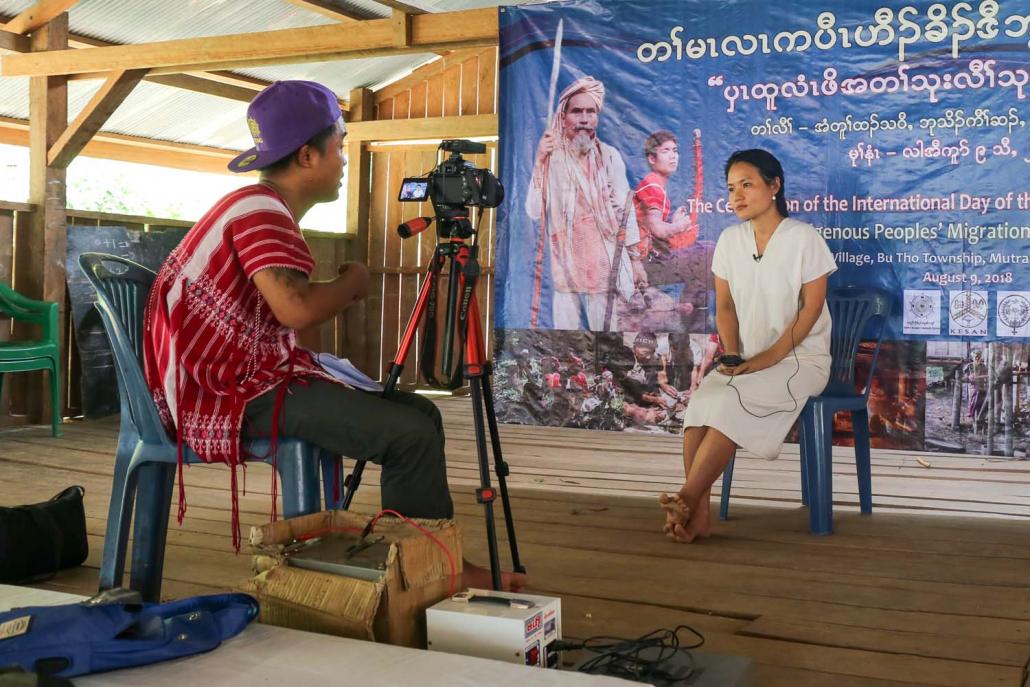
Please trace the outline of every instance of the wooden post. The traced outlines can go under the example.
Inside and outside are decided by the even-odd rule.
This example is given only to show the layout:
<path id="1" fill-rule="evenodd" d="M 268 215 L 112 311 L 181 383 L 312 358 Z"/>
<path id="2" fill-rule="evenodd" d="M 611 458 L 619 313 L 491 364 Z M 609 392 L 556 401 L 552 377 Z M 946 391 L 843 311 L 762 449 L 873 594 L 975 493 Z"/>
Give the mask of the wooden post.
<path id="1" fill-rule="evenodd" d="M 58 325 L 63 328 L 65 316 L 66 192 L 66 171 L 48 165 L 48 152 L 67 127 L 67 78 L 63 76 L 36 76 L 30 78 L 30 187 L 29 202 L 36 206 L 30 222 L 18 232 L 15 283 L 17 289 L 28 297 L 57 302 L 62 310 Z M 33 33 L 30 40 L 32 52 L 66 49 L 68 44 L 68 14 L 64 12 Z M 32 373 L 26 393 L 28 414 L 32 422 L 41 422 L 49 415 L 50 399 L 42 373 Z M 63 330 L 58 333 L 58 340 L 63 343 L 65 339 Z M 39 336 L 34 332 L 23 332 L 31 336 Z M 60 388 L 65 389 L 63 379 Z"/>
<path id="2" fill-rule="evenodd" d="M 355 235 L 349 247 L 348 259 L 368 265 L 370 175 L 370 154 L 362 140 L 349 140 L 347 144 L 348 168 L 347 207 L 347 231 Z M 369 353 L 366 349 L 366 304 L 362 302 L 349 309 L 344 317 L 337 318 L 340 326 L 336 339 L 339 347 L 337 354 L 347 357 L 360 369 L 375 377 L 379 372 L 368 369 Z M 350 91 L 350 105 L 348 121 L 354 122 L 374 119 L 374 102 L 372 90 L 365 88 Z"/>

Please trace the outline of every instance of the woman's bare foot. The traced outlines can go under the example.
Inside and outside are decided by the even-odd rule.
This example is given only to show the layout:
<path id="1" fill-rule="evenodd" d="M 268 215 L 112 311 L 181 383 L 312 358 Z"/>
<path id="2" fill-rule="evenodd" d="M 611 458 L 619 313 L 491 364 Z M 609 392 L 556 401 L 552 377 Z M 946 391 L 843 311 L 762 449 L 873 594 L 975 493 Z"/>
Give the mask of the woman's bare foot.
<path id="1" fill-rule="evenodd" d="M 493 588 L 492 574 L 490 569 L 478 566 L 466 560 L 463 563 L 462 589 L 472 588 L 489 590 Z M 528 582 L 527 574 L 513 572 L 501 571 L 501 583 L 502 591 L 520 592 L 524 590 Z"/>
<path id="2" fill-rule="evenodd" d="M 707 538 L 711 536 L 711 505 L 709 500 L 703 497 L 692 511 L 686 527 L 686 533 L 691 539 L 700 538 Z"/>
<path id="3" fill-rule="evenodd" d="M 691 543 L 696 535 L 691 534 L 688 529 L 691 514 L 691 510 L 680 494 L 670 494 L 662 493 L 659 497 L 659 502 L 666 514 L 666 520 L 663 530 L 668 538 L 680 543 Z"/>

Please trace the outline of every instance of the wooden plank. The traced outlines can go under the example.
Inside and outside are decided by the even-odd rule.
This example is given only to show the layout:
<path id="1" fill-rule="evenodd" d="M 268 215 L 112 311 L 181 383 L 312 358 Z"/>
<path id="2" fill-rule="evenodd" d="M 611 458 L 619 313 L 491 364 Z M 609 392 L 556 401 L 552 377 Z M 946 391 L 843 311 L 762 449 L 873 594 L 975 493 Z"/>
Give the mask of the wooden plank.
<path id="1" fill-rule="evenodd" d="M 376 92 L 377 100 L 388 99 L 400 92 L 409 90 L 419 83 L 424 83 L 441 74 L 449 67 L 456 63 L 463 62 L 471 56 L 479 54 L 483 48 L 470 48 L 448 51 L 442 55 L 442 59 L 431 61 L 416 69 L 409 75 L 384 87 Z"/>
<path id="2" fill-rule="evenodd" d="M 460 62 L 447 68 L 443 75 L 443 115 L 446 117 L 456 117 L 460 115 L 461 79 L 462 70 Z"/>
<path id="3" fill-rule="evenodd" d="M 412 36 L 412 23 L 411 19 L 412 15 L 404 12 L 398 9 L 394 9 L 391 15 L 391 20 L 393 27 L 393 44 L 399 48 L 405 48 L 411 46 Z"/>
<path id="4" fill-rule="evenodd" d="M 399 321 L 402 334 L 415 305 L 421 283 L 421 274 L 425 271 L 420 259 L 419 240 L 424 237 L 421 235 L 402 240 L 399 266 L 416 270 L 416 274 L 400 275 L 400 288 Z M 423 154 L 416 152 L 407 151 L 394 153 L 395 157 L 401 160 L 401 173 L 403 177 L 419 176 L 425 173 L 423 166 Z M 421 342 L 417 338 L 415 344 L 409 355 L 400 381 L 405 384 L 416 384 L 418 380 L 418 366 Z M 424 203 L 398 203 L 402 218 L 406 220 L 411 217 L 421 216 L 422 212 L 432 212 Z"/>
<path id="5" fill-rule="evenodd" d="M 1030 543 L 1025 543 L 1026 521 L 879 514 L 871 518 L 849 513 L 838 515 L 834 537 L 808 537 L 806 511 L 734 506 L 740 517 L 717 525 L 713 538 L 695 546 L 670 545 L 657 530 L 654 499 L 533 491 L 520 487 L 512 490 L 520 548 L 534 592 L 562 596 L 565 637 L 580 638 L 598 634 L 633 637 L 658 627 L 687 623 L 705 634 L 704 651 L 750 657 L 755 663 L 755 684 L 873 687 L 1008 685 L 1022 681 L 1030 645 L 1030 611 L 1025 602 L 1025 579 L 1030 573 Z M 117 439 L 117 421 L 70 424 L 64 437 L 52 441 L 44 427 L 0 434 L 0 503 L 6 506 L 49 498 L 53 484 L 83 483 L 91 554 L 84 568 L 62 572 L 47 584 L 59 589 L 91 591 L 95 586 L 110 487 L 111 458 Z M 190 509 L 183 527 L 171 527 L 166 558 L 165 591 L 192 594 L 223 590 L 249 574 L 247 556 L 233 556 L 229 539 L 228 471 L 222 466 L 197 465 L 185 474 Z M 598 454 L 638 457 L 631 470 L 649 472 L 675 458 L 676 437 L 615 435 L 555 428 L 501 426 L 506 457 L 516 475 L 530 475 L 538 468 L 569 477 L 595 463 L 591 474 L 618 475 L 619 467 Z M 440 401 L 448 434 L 449 469 L 457 519 L 462 523 L 466 558 L 485 561 L 484 524 L 471 487 L 477 482 L 468 398 Z M 268 519 L 269 468 L 256 464 L 239 506 L 245 527 Z M 362 510 L 378 508 L 380 470 L 372 465 L 355 503 Z M 976 472 L 955 472 L 955 483 L 977 484 Z M 878 455 L 885 471 L 904 457 Z M 756 473 L 779 480 L 784 469 Z M 665 458 L 650 457 L 651 450 L 668 450 Z M 507 546 L 500 526 L 502 557 Z"/>
<path id="6" fill-rule="evenodd" d="M 379 103 L 378 121 L 358 122 L 348 125 L 348 138 L 352 140 L 373 141 L 386 141 L 412 139 L 439 139 L 451 137 L 465 138 L 497 135 L 498 119 L 496 114 L 460 116 L 432 116 L 433 108 L 439 106 L 432 81 L 428 87 L 429 96 L 426 107 L 428 117 L 407 119 L 410 96 L 400 94 L 393 99 Z M 455 76 L 452 107 L 456 115 L 459 94 L 457 76 Z M 394 102 L 400 100 L 401 106 L 397 107 Z"/>
<path id="7" fill-rule="evenodd" d="M 459 114 L 467 116 L 478 114 L 479 60 L 479 56 L 474 56 L 461 63 L 461 88 Z"/>
<path id="8" fill-rule="evenodd" d="M 492 47 L 482 51 L 479 56 L 478 114 L 490 114 L 496 112 L 496 86 L 497 64 L 497 48 Z"/>
<path id="9" fill-rule="evenodd" d="M 300 8 L 308 11 L 334 20 L 347 22 L 360 21 L 368 18 L 368 16 L 339 6 L 325 0 L 284 0 L 287 2 Z"/>
<path id="10" fill-rule="evenodd" d="M 42 27 L 76 4 L 79 0 L 38 0 L 35 4 L 21 12 L 6 25 L 6 30 L 15 34 L 28 34 Z"/>
<path id="11" fill-rule="evenodd" d="M 30 48 L 29 39 L 25 36 L 6 30 L 0 29 L 0 50 L 23 53 L 28 52 Z"/>
<path id="12" fill-rule="evenodd" d="M 4 58 L 0 71 L 5 76 L 34 76 L 96 72 L 122 68 L 150 68 L 157 74 L 314 62 L 497 44 L 497 8 L 471 10 L 412 16 L 411 45 L 404 47 L 394 47 L 392 19 L 363 21 L 360 32 L 347 24 L 339 24 L 272 31 L 76 50 L 60 50 L 46 55 L 30 54 L 13 54 Z"/>
<path id="13" fill-rule="evenodd" d="M 401 215 L 401 205 L 397 199 L 397 191 L 405 174 L 404 153 L 391 152 L 389 156 L 389 169 L 385 191 L 382 199 L 385 204 L 385 224 L 384 228 L 385 254 L 383 266 L 387 268 L 402 265 L 402 240 L 396 231 L 397 224 L 408 218 Z M 384 278 L 382 352 L 384 365 L 395 357 L 400 337 L 404 324 L 400 308 L 401 275 L 386 274 Z M 401 100 L 406 96 L 402 94 L 395 98 L 395 106 L 404 104 Z"/>
<path id="14" fill-rule="evenodd" d="M 427 110 L 427 85 L 424 81 L 410 88 L 410 117 L 413 119 L 425 118 Z"/>
<path id="15" fill-rule="evenodd" d="M 225 83 L 218 80 L 192 74 L 167 74 L 143 77 L 146 81 L 175 88 L 249 103 L 258 92 L 254 88 Z"/>
<path id="16" fill-rule="evenodd" d="M 409 90 L 405 92 L 397 95 L 393 100 L 393 120 L 392 124 L 395 128 L 400 122 L 396 120 L 408 120 L 410 116 L 410 104 L 411 94 Z M 360 126 L 357 134 L 362 134 Z"/>
<path id="17" fill-rule="evenodd" d="M 762 679 L 761 666 L 768 664 L 818 671 L 833 676 L 827 684 L 838 684 L 835 676 L 866 677 L 909 684 L 924 684 L 954 687 L 967 687 L 971 685 L 1011 685 L 1021 678 L 1021 669 L 951 660 L 887 654 L 877 652 L 842 649 L 746 637 L 733 633 L 708 631 L 704 651 L 752 657 L 759 665 L 755 684 L 766 684 Z M 671 609 L 609 601 L 583 596 L 563 596 L 563 630 L 568 636 L 585 637 L 597 635 L 636 636 L 656 627 L 675 627 L 682 613 Z"/>
<path id="18" fill-rule="evenodd" d="M 398 0 L 374 0 L 379 4 L 383 5 L 392 9 L 398 10 L 410 14 L 423 14 L 425 11 L 409 3 Z"/>
<path id="19" fill-rule="evenodd" d="M 141 137 L 101 132 L 94 137 L 81 152 L 87 156 L 214 173 L 228 174 L 227 165 L 240 151 L 150 139 Z M 0 143 L 29 146 L 29 121 L 0 117 Z"/>
<path id="20" fill-rule="evenodd" d="M 213 71 L 171 75 L 148 75 L 145 80 L 164 85 L 225 98 L 248 102 L 261 90 L 268 86 L 270 82 L 244 75 L 225 71 Z M 0 31 L 0 46 L 12 51 L 24 53 L 30 51 L 28 40 L 22 36 Z M 85 36 L 69 33 L 69 47 L 75 48 L 108 47 L 117 44 Z M 72 78 L 106 78 L 106 73 L 99 73 L 77 75 Z M 4 28 L 2 22 L 7 18 L 0 15 L 0 29 Z"/>
<path id="21" fill-rule="evenodd" d="M 432 118 L 441 117 L 444 112 L 443 104 L 444 90 L 444 82 L 442 73 L 433 76 L 427 80 L 427 101 L 426 118 Z"/>
<path id="22" fill-rule="evenodd" d="M 38 207 L 31 217 L 31 225 L 25 238 L 24 252 L 19 251 L 16 261 L 18 291 L 29 297 L 58 303 L 62 310 L 58 318 L 57 341 L 63 342 L 64 307 L 65 301 L 66 202 L 65 170 L 48 165 L 47 153 L 67 124 L 67 83 L 63 77 L 38 76 L 29 80 L 30 116 L 30 177 L 29 200 Z M 61 14 L 41 28 L 35 29 L 30 40 L 35 56 L 67 46 L 68 14 Z M 22 377 L 30 377 L 27 400 L 30 419 L 40 421 L 49 417 L 51 401 L 44 373 L 34 372 Z M 22 328 L 18 326 L 15 335 L 31 338 L 32 327 Z M 59 388 L 63 388 L 66 370 L 62 370 Z"/>
<path id="23" fill-rule="evenodd" d="M 368 264 L 371 268 L 385 266 L 387 219 L 386 215 L 389 167 L 389 153 L 376 153 L 371 156 L 371 172 L 372 176 L 368 227 L 369 244 Z M 376 379 L 381 379 L 387 362 L 383 355 L 383 338 L 382 329 L 384 325 L 384 291 L 386 287 L 386 278 L 385 275 L 371 279 L 366 309 L 367 319 L 365 340 L 367 360 L 365 372 Z"/>
<path id="24" fill-rule="evenodd" d="M 977 639 L 957 636 L 941 637 L 932 632 L 878 628 L 864 628 L 827 622 L 817 619 L 786 619 L 762 617 L 750 623 L 738 632 L 743 635 L 823 646 L 877 651 L 881 653 L 951 659 L 974 663 L 1022 667 L 1030 654 L 1030 646 L 1019 642 Z"/>
<path id="25" fill-rule="evenodd" d="M 114 112 L 130 94 L 145 74 L 145 70 L 118 70 L 113 72 L 73 121 L 64 130 L 48 151 L 48 165 L 57 168 L 66 168 L 100 129 Z"/>

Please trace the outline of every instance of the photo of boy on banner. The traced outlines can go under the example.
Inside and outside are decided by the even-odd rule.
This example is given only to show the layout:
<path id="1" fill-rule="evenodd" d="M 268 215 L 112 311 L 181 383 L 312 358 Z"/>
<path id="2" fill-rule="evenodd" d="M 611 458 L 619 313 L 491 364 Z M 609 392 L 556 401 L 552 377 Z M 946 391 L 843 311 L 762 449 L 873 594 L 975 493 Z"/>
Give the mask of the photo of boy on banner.
<path id="1" fill-rule="evenodd" d="M 675 332 L 701 331 L 705 328 L 713 244 L 699 241 L 698 208 L 703 192 L 703 168 L 701 150 L 701 130 L 695 129 L 693 133 L 693 147 L 695 168 L 693 213 L 680 205 L 674 213 L 667 189 L 669 178 L 679 169 L 680 157 L 678 138 L 671 131 L 657 130 L 644 140 L 643 153 L 650 170 L 639 182 L 634 191 L 634 201 L 641 238 L 639 251 L 648 276 L 648 287 L 640 290 L 627 305 L 627 311 L 622 318 L 625 329 L 648 329 Z"/>

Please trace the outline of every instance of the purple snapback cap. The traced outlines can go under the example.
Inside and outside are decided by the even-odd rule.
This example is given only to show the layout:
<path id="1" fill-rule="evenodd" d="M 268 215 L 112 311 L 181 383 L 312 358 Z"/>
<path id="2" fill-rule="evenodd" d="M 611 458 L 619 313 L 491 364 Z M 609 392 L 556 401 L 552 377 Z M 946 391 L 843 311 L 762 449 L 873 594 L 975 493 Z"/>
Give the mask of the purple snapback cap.
<path id="1" fill-rule="evenodd" d="M 283 158 L 297 150 L 315 135 L 341 119 L 342 115 L 336 94 L 322 85 L 311 81 L 291 80 L 275 82 L 260 92 L 248 106 L 247 121 L 255 146 L 239 155 L 229 163 L 228 168 L 230 172 L 246 172 L 261 169 Z"/>

